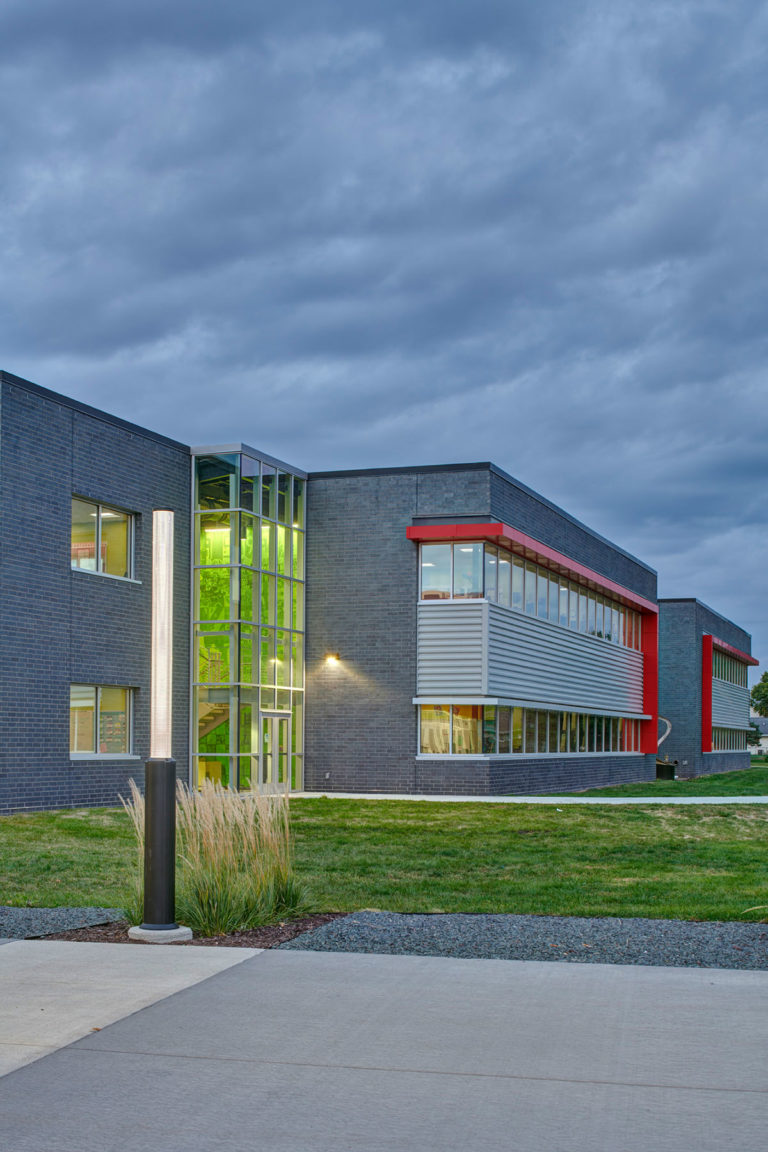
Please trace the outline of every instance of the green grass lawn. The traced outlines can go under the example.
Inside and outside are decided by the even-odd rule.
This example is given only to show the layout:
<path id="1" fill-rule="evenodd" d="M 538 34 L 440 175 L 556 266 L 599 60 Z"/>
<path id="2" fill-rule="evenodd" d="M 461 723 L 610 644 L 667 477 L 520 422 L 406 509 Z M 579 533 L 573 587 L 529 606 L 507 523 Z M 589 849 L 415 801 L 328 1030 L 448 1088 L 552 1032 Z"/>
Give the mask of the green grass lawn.
<path id="1" fill-rule="evenodd" d="M 310 890 L 312 909 L 349 911 L 365 907 L 401 911 L 442 912 L 512 912 L 541 914 L 670 917 L 689 919 L 739 919 L 748 906 L 768 903 L 768 807 L 609 807 L 553 807 L 385 801 L 355 801 L 320 797 L 292 801 L 297 871 Z M 0 904 L 121 906 L 127 895 L 134 858 L 133 838 L 123 811 L 99 809 L 0 817 Z M 763 920 L 767 910 L 749 913 L 743 919 Z"/>
<path id="2" fill-rule="evenodd" d="M 748 769 L 685 780 L 659 780 L 643 783 L 628 784 L 594 789 L 581 792 L 562 793 L 562 795 L 603 796 L 739 796 L 768 795 L 768 761 L 764 758 L 753 758 L 752 766 Z"/>

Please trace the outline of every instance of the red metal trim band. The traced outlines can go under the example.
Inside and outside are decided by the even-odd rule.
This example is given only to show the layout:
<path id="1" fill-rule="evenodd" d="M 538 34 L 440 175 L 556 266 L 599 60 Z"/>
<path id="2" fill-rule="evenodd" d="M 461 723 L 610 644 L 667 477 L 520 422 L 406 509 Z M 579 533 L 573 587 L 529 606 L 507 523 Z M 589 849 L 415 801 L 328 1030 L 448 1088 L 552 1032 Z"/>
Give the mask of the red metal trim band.
<path id="1" fill-rule="evenodd" d="M 646 614 L 658 615 L 658 606 L 635 593 L 571 559 L 545 544 L 506 524 L 495 522 L 407 526 L 406 535 L 408 539 L 416 541 L 450 541 L 464 539 L 486 539 L 511 546 L 515 544 L 531 554 L 525 558 L 540 560 L 561 574 L 582 579 L 607 592 Z M 647 626 L 644 619 L 643 630 Z"/>
<path id="2" fill-rule="evenodd" d="M 716 637 L 712 635 L 711 639 L 714 647 L 733 657 L 743 663 L 752 666 L 758 666 L 760 661 L 746 653 L 741 651 Z"/>
<path id="3" fill-rule="evenodd" d="M 713 659 L 713 636 L 704 634 L 702 638 L 701 727 L 702 753 L 712 752 L 712 687 Z"/>

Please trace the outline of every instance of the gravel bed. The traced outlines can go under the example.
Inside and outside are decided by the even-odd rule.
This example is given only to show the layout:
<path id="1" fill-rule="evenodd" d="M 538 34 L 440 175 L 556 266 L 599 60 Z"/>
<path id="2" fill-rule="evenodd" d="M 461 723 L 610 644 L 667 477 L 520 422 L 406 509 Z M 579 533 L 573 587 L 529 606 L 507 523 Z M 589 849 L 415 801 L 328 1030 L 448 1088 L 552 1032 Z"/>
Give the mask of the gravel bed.
<path id="1" fill-rule="evenodd" d="M 90 907 L 80 908 L 69 908 L 65 907 L 51 908 L 19 907 L 0 906 L 0 939 L 21 939 L 38 937 L 64 931 L 117 921 L 123 918 L 123 912 L 119 909 Z"/>
<path id="2" fill-rule="evenodd" d="M 560 917 L 518 915 L 408 914 L 362 911 L 332 922 L 280 945 L 281 949 L 477 958 L 740 969 L 768 969 L 768 923 L 696 922 L 670 920 Z"/>

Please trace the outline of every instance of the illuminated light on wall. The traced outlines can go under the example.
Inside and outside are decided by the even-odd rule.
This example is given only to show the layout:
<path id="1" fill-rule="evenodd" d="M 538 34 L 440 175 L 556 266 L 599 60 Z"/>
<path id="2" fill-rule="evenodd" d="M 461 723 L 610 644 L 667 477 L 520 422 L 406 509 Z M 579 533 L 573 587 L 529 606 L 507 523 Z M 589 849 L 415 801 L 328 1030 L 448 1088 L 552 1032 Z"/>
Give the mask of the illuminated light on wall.
<path id="1" fill-rule="evenodd" d="M 174 514 L 171 510 L 154 510 L 153 515 L 152 567 L 151 687 L 150 746 L 150 758 L 171 759 L 172 712 L 173 632 L 173 560 Z"/>
<path id="2" fill-rule="evenodd" d="M 340 663 L 340 655 L 337 651 L 336 653 L 327 653 L 325 658 L 327 663 L 332 665 Z"/>

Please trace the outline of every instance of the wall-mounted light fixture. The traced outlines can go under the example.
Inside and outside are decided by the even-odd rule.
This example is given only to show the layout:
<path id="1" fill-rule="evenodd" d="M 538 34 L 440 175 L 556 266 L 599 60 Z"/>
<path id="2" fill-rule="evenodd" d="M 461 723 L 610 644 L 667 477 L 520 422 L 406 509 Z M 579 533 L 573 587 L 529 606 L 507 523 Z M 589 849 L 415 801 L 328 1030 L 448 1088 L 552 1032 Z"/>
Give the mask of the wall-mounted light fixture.
<path id="1" fill-rule="evenodd" d="M 337 652 L 328 652 L 325 657 L 326 662 L 330 664 L 336 664 L 340 662 L 340 654 Z"/>

